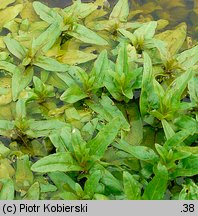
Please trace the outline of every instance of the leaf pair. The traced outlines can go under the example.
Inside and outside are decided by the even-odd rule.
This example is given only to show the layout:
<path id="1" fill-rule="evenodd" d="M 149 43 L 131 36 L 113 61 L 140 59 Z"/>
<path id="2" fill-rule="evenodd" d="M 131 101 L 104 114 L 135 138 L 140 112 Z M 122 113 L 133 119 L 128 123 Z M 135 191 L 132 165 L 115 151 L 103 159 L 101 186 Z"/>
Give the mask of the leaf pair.
<path id="1" fill-rule="evenodd" d="M 127 199 L 130 200 L 138 200 L 142 199 L 149 200 L 159 200 L 163 199 L 167 188 L 168 182 L 168 172 L 166 168 L 166 167 L 159 163 L 155 172 L 155 175 L 150 182 L 146 185 L 143 195 L 141 195 L 141 192 L 142 186 L 135 178 L 135 176 L 125 171 L 123 174 L 124 191 Z"/>
<path id="2" fill-rule="evenodd" d="M 192 69 L 187 70 L 186 72 L 179 76 L 170 84 L 166 90 L 166 93 L 165 91 L 161 85 L 156 81 L 154 77 L 152 63 L 150 58 L 148 54 L 144 52 L 144 70 L 142 82 L 142 88 L 140 100 L 140 108 L 142 116 L 144 116 L 148 114 L 149 113 L 160 120 L 164 118 L 171 119 L 172 119 L 175 114 L 179 110 L 183 111 L 184 110 L 191 106 L 191 104 L 182 103 L 181 101 L 183 92 L 186 88 L 189 81 L 192 77 L 193 73 Z M 150 117 L 146 120 L 152 123 L 151 117 Z"/>
<path id="3" fill-rule="evenodd" d="M 64 77 L 64 75 L 59 75 L 60 78 L 64 79 L 65 82 L 68 83 L 68 89 L 62 94 L 60 99 L 68 103 L 74 103 L 78 101 L 87 97 L 93 93 L 97 92 L 98 90 L 104 86 L 104 81 L 106 74 L 107 69 L 108 71 L 108 64 L 107 51 L 105 50 L 100 53 L 100 54 L 95 62 L 90 74 L 88 74 L 83 70 L 79 68 L 74 68 L 68 71 L 70 75 L 71 82 L 68 82 L 68 78 Z"/>
<path id="4" fill-rule="evenodd" d="M 77 20 L 70 23 L 69 19 L 70 20 L 72 20 L 73 14 L 78 14 L 79 10 L 82 12 L 84 11 L 85 13 L 83 17 L 89 15 L 92 11 L 89 11 L 85 12 L 85 7 L 79 1 L 74 4 L 70 7 L 64 10 L 60 11 L 60 15 L 56 10 L 49 8 L 43 4 L 39 2 L 35 1 L 33 4 L 33 6 L 36 12 L 40 17 L 43 20 L 52 25 L 56 22 L 60 27 L 59 26 L 60 31 L 58 32 L 56 40 L 61 34 L 61 32 L 67 32 L 67 34 L 86 43 L 88 43 L 100 45 L 107 45 L 107 43 L 104 39 L 99 36 L 94 32 L 82 25 L 77 23 Z M 93 11 L 97 8 L 95 7 L 91 7 Z M 69 18 L 67 14 L 68 13 L 70 14 Z M 86 10 L 88 9 L 87 7 Z M 68 19 L 68 24 L 67 22 Z"/>
<path id="5" fill-rule="evenodd" d="M 114 139 L 117 135 L 118 131 L 120 128 L 120 122 L 119 118 L 114 118 L 111 122 L 104 126 L 92 140 L 88 141 L 86 145 L 81 143 L 86 143 L 82 139 L 77 129 L 73 129 L 73 132 L 70 139 L 64 140 L 57 137 L 52 136 L 53 142 L 58 141 L 59 138 L 61 141 L 59 144 L 59 146 L 62 141 L 62 147 L 57 148 L 62 151 L 48 156 L 43 158 L 37 162 L 32 166 L 32 170 L 36 172 L 47 172 L 62 171 L 66 172 L 71 171 L 78 171 L 87 169 L 87 165 L 91 166 L 96 162 L 94 161 L 100 160 L 103 156 L 108 146 L 112 143 Z M 81 166 L 75 161 L 81 162 Z M 84 153 L 88 150 L 88 155 Z M 65 151 L 63 151 L 63 148 L 68 149 Z M 67 136 L 70 136 L 68 133 L 67 132 Z M 74 158 L 73 153 L 75 156 Z"/>
<path id="6" fill-rule="evenodd" d="M 131 69 L 129 62 L 128 56 L 127 49 L 125 44 L 122 44 L 119 50 L 118 56 L 117 59 L 116 64 L 109 68 L 108 73 L 105 80 L 105 86 L 113 97 L 118 101 L 122 101 L 123 100 L 128 101 L 133 98 L 133 91 L 136 87 L 138 80 L 141 75 L 141 68 L 135 69 Z"/>
<path id="7" fill-rule="evenodd" d="M 47 57 L 43 56 L 38 56 L 34 61 L 34 56 L 28 57 L 28 52 L 26 48 L 17 41 L 16 40 L 9 37 L 5 37 L 4 40 L 6 45 L 8 49 L 11 53 L 22 61 L 22 62 L 18 67 L 10 63 L 3 61 L 0 62 L 0 67 L 6 71 L 8 71 L 12 73 L 12 92 L 13 100 L 15 101 L 18 97 L 20 93 L 32 80 L 34 72 L 34 67 L 31 65 L 34 65 L 42 68 L 48 71 L 64 72 L 68 70 L 68 66 L 64 64 L 59 63 L 57 60 Z M 34 48 L 34 43 L 32 48 L 33 50 Z"/>

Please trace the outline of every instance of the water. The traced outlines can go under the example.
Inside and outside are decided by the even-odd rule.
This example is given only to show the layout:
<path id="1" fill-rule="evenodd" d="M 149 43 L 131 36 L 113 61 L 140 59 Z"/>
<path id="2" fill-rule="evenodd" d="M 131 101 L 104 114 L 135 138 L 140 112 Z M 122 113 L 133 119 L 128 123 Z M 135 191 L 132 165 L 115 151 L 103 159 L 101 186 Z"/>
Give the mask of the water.
<path id="1" fill-rule="evenodd" d="M 142 12 L 137 14 L 133 19 L 134 20 L 138 20 L 142 19 L 146 21 L 151 19 L 153 20 L 164 19 L 169 21 L 169 28 L 171 28 L 182 22 L 186 22 L 188 26 L 188 36 L 189 36 L 197 40 L 198 40 L 198 21 L 197 23 L 198 17 L 198 0 L 129 0 L 131 10 L 135 11 L 136 10 L 141 10 Z M 46 3 L 48 6 L 53 7 L 59 7 L 63 8 L 67 6 L 72 4 L 72 0 L 42 0 L 42 2 Z M 116 4 L 117 0 L 108 0 L 108 3 L 109 1 L 111 7 L 112 7 Z M 82 2 L 95 2 L 92 0 L 82 0 Z"/>

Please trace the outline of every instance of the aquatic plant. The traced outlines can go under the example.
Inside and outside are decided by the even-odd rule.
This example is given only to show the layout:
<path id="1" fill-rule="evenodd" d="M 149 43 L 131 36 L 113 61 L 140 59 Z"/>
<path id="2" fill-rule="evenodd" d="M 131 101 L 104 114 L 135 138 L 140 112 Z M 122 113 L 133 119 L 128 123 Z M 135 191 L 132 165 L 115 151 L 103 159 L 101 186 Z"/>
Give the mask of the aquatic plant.
<path id="1" fill-rule="evenodd" d="M 186 23 L 182 23 L 171 29 L 162 30 L 169 24 L 166 20 L 152 20 L 138 19 L 134 21 L 137 14 L 149 12 L 134 10 L 130 11 L 130 6 L 127 0 L 119 0 L 112 10 L 108 6 L 106 0 L 98 0 L 93 3 L 83 3 L 79 0 L 64 8 L 52 8 L 38 1 L 29 1 L 11 0 L 2 2 L 0 8 L 0 25 L 1 29 L 0 46 L 0 199 L 117 199 L 146 200 L 175 199 L 197 199 L 198 149 L 197 145 L 198 131 L 198 45 L 192 41 L 191 46 L 186 46 L 186 39 L 188 35 Z"/>

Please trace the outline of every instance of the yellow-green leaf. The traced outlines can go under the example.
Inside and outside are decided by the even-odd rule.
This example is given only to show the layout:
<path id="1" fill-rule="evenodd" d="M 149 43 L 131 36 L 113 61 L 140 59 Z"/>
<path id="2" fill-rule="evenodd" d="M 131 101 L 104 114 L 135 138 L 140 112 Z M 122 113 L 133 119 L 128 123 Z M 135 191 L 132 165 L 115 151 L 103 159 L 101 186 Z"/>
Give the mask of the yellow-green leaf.
<path id="1" fill-rule="evenodd" d="M 70 65 L 74 65 L 83 63 L 87 62 L 96 58 L 97 56 L 91 53 L 84 52 L 79 50 L 64 50 L 64 52 L 63 50 L 58 58 L 59 61 L 63 63 L 69 64 Z"/>
<path id="2" fill-rule="evenodd" d="M 5 8 L 10 4 L 16 1 L 17 0 L 1 0 L 0 5 L 0 9 L 4 9 Z"/>
<path id="3" fill-rule="evenodd" d="M 15 18 L 21 11 L 23 7 L 23 5 L 21 4 L 16 4 L 18 5 L 8 7 L 5 9 L 0 11 L 0 28 L 1 28 L 7 23 Z"/>
<path id="4" fill-rule="evenodd" d="M 127 20 L 127 18 L 129 14 L 129 9 L 128 0 L 119 0 L 117 4 L 114 7 L 110 15 L 110 20 L 113 19 L 117 19 L 122 22 L 128 21 Z"/>

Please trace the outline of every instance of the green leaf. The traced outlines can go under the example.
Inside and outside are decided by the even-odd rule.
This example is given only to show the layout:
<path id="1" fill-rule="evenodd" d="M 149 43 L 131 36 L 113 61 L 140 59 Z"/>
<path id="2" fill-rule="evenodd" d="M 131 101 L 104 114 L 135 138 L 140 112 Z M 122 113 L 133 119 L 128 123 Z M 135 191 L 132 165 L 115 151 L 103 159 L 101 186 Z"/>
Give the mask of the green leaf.
<path id="1" fill-rule="evenodd" d="M 106 196 L 102 194 L 94 194 L 94 197 L 92 197 L 96 200 L 109 200 L 108 196 Z"/>
<path id="2" fill-rule="evenodd" d="M 113 97 L 114 98 L 118 101 L 122 101 L 123 99 L 123 92 L 122 92 L 119 84 L 117 85 L 115 84 L 118 84 L 114 81 L 116 81 L 116 77 L 114 76 L 119 76 L 113 71 L 109 70 L 108 73 L 105 78 L 105 86 L 110 93 Z"/>
<path id="3" fill-rule="evenodd" d="M 129 71 L 128 72 L 129 68 L 128 61 L 128 57 L 127 53 L 126 46 L 124 43 L 119 50 L 118 56 L 116 62 L 116 68 L 115 68 L 119 75 L 122 76 L 122 74 L 126 74 L 127 75 Z"/>
<path id="4" fill-rule="evenodd" d="M 183 141 L 190 136 L 192 132 L 188 130 L 183 130 L 178 132 L 164 143 L 164 147 L 168 150 L 170 150 L 172 148 L 179 147 L 177 146 L 183 145 Z"/>
<path id="5" fill-rule="evenodd" d="M 64 191 L 64 192 L 59 193 L 60 198 L 63 200 L 77 200 L 80 198 L 74 193 L 68 192 Z"/>
<path id="6" fill-rule="evenodd" d="M 18 70 L 17 66 L 13 64 L 6 61 L 0 61 L 0 69 L 6 71 L 11 72 L 9 73 L 14 74 L 16 70 Z"/>
<path id="7" fill-rule="evenodd" d="M 189 130 L 189 133 L 190 131 L 193 136 L 194 133 L 198 133 L 198 121 L 197 121 L 189 116 L 180 116 L 180 117 L 175 119 L 174 124 L 182 130 L 184 129 L 185 130 Z"/>
<path id="8" fill-rule="evenodd" d="M 168 182 L 168 172 L 165 166 L 164 166 L 159 163 L 157 167 L 157 169 L 153 178 L 146 187 L 144 191 L 143 198 L 147 200 L 159 200 L 163 199 L 164 195 L 165 194 Z"/>
<path id="9" fill-rule="evenodd" d="M 66 90 L 61 96 L 60 98 L 61 100 L 66 102 L 69 103 L 74 103 L 87 97 L 87 94 L 76 84 L 73 85 Z"/>
<path id="10" fill-rule="evenodd" d="M 59 189 L 57 190 L 64 191 L 75 191 L 75 186 L 76 182 L 73 179 L 63 172 L 52 172 L 48 173 L 48 174 L 50 178 L 56 186 Z"/>
<path id="11" fill-rule="evenodd" d="M 0 120 L 0 135 L 5 136 L 6 136 L 10 137 L 12 133 L 12 131 L 14 128 L 14 122 L 13 122 L 6 120 Z"/>
<path id="12" fill-rule="evenodd" d="M 198 77 L 193 77 L 188 83 L 188 87 L 191 101 L 196 104 L 198 104 Z"/>
<path id="13" fill-rule="evenodd" d="M 106 75 L 107 69 L 108 71 L 109 63 L 107 53 L 106 49 L 105 51 L 104 49 L 99 55 L 97 58 L 98 59 L 94 62 L 94 66 L 90 74 L 90 77 L 95 77 L 94 81 L 96 81 L 93 84 L 93 88 L 96 89 L 100 88 L 104 86 L 104 80 Z"/>
<path id="14" fill-rule="evenodd" d="M 102 183 L 109 189 L 110 193 L 119 193 L 123 191 L 123 189 L 120 181 L 109 171 L 103 167 L 101 166 L 100 165 L 98 169 L 101 170 L 102 174 L 101 177 L 101 181 L 100 179 L 101 183 Z"/>
<path id="15" fill-rule="evenodd" d="M 162 86 L 159 82 L 156 81 L 156 79 L 153 79 L 153 84 L 154 90 L 159 100 L 160 111 L 162 112 L 163 110 L 163 106 L 164 106 L 163 102 L 165 94 L 165 92 Z"/>
<path id="16" fill-rule="evenodd" d="M 59 72 L 66 72 L 69 68 L 69 66 L 65 64 L 59 62 L 55 59 L 49 57 L 43 56 L 39 56 L 39 58 L 38 56 L 34 62 L 34 66 L 35 65 L 48 71 Z"/>
<path id="17" fill-rule="evenodd" d="M 16 1 L 17 0 L 1 0 L 1 2 L 0 9 L 4 9 L 5 8 L 10 4 Z"/>
<path id="18" fill-rule="evenodd" d="M 75 191 L 77 195 L 79 198 L 83 198 L 85 195 L 85 194 L 80 184 L 76 183 L 75 186 Z"/>
<path id="19" fill-rule="evenodd" d="M 134 157 L 140 160 L 148 161 L 152 162 L 156 162 L 158 160 L 158 156 L 157 155 L 151 148 L 144 146 L 132 146 L 128 144 L 128 143 L 123 140 L 120 140 L 119 144 L 114 144 L 115 147 L 126 152 L 130 154 Z"/>
<path id="20" fill-rule="evenodd" d="M 180 64 L 181 64 L 182 68 L 186 69 L 186 70 L 192 67 L 198 62 L 198 58 L 197 54 L 198 50 L 198 46 L 196 46 L 190 49 L 186 50 L 178 55 L 177 59 Z"/>
<path id="21" fill-rule="evenodd" d="M 180 160 L 178 165 L 176 169 L 175 169 L 172 174 L 171 172 L 171 177 L 174 178 L 178 177 L 179 176 L 194 176 L 198 174 L 198 168 L 197 170 L 198 164 L 198 154 L 194 154 L 196 155 L 192 155 L 184 159 Z"/>
<path id="22" fill-rule="evenodd" d="M 96 58 L 97 56 L 91 53 L 83 52 L 79 50 L 64 50 L 62 55 L 62 53 L 59 54 L 58 60 L 62 63 L 64 63 L 70 65 L 75 65 L 87 62 L 92 60 Z"/>
<path id="23" fill-rule="evenodd" d="M 0 200 L 14 200 L 14 184 L 12 180 L 13 179 L 0 179 L 1 190 L 0 191 Z"/>
<path id="24" fill-rule="evenodd" d="M 127 200 L 140 200 L 141 198 L 141 185 L 134 177 L 134 176 L 129 173 L 130 172 L 124 171 L 123 174 L 124 193 L 125 193 Z"/>
<path id="25" fill-rule="evenodd" d="M 47 183 L 46 184 L 40 183 L 40 192 L 42 193 L 53 192 L 57 190 L 57 187 L 51 184 Z"/>
<path id="26" fill-rule="evenodd" d="M 35 172 L 39 172 L 43 173 L 60 171 L 64 172 L 75 171 L 80 171 L 84 170 L 79 166 L 76 161 L 75 162 L 71 154 L 72 153 L 66 152 L 58 152 L 60 153 L 51 154 L 39 160 L 35 163 L 32 165 L 31 170 Z"/>
<path id="27" fill-rule="evenodd" d="M 9 154 L 11 150 L 4 145 L 4 144 L 0 142 L 0 157 L 5 157 L 9 155 L 7 154 Z M 0 123 L 1 125 L 1 121 Z"/>
<path id="28" fill-rule="evenodd" d="M 32 171 L 30 169 L 30 164 L 29 157 L 28 155 L 24 155 L 17 159 L 17 167 L 15 176 L 16 180 L 15 184 L 17 191 L 23 190 L 27 191 L 26 190 L 32 185 L 34 176 L 33 175 Z"/>
<path id="29" fill-rule="evenodd" d="M 166 138 L 167 140 L 171 138 L 171 137 L 175 135 L 175 133 L 170 124 L 164 119 L 162 119 L 162 124 Z"/>
<path id="30" fill-rule="evenodd" d="M 198 154 L 198 146 L 190 147 L 192 146 L 183 146 L 175 148 L 179 151 L 181 151 L 194 154 Z"/>
<path id="31" fill-rule="evenodd" d="M 65 8 L 64 11 L 67 14 L 71 14 L 71 16 L 76 18 L 77 19 L 83 19 L 92 13 L 97 9 L 97 5 L 94 3 L 83 3 L 80 1 L 76 1 L 70 6 Z"/>
<path id="32" fill-rule="evenodd" d="M 129 131 L 129 124 L 123 114 L 109 97 L 105 95 L 102 95 L 101 99 L 97 102 L 99 103 L 88 101 L 87 102 L 88 106 L 93 110 L 99 114 L 102 118 L 109 122 L 113 120 L 115 116 L 119 117 L 119 118 L 121 122 L 121 128 L 124 130 Z"/>
<path id="33" fill-rule="evenodd" d="M 134 103 L 129 103 L 126 107 L 126 109 L 128 120 L 130 124 L 130 131 L 128 131 L 124 134 L 123 139 L 131 145 L 138 145 L 142 142 L 143 138 L 143 127 L 142 120 L 140 115 L 138 106 Z"/>
<path id="34" fill-rule="evenodd" d="M 198 185 L 195 184 L 192 180 L 188 179 L 187 178 L 188 182 L 188 183 L 184 185 L 183 184 L 183 188 L 179 194 L 179 200 L 198 200 L 198 195 L 197 193 L 198 189 Z"/>
<path id="35" fill-rule="evenodd" d="M 88 142 L 88 146 L 90 149 L 90 156 L 91 154 L 94 158 L 95 159 L 100 159 L 104 154 L 107 148 L 113 141 L 117 135 L 121 125 L 120 119 L 117 117 L 103 127 L 98 133 L 95 138 Z"/>
<path id="36" fill-rule="evenodd" d="M 21 60 L 24 59 L 27 53 L 27 52 L 26 48 L 19 43 L 19 42 L 14 39 L 11 38 L 7 36 L 8 37 L 4 37 L 4 41 L 9 51 L 15 56 Z"/>
<path id="37" fill-rule="evenodd" d="M 88 160 L 89 156 L 89 150 L 86 146 L 86 142 L 83 139 L 79 130 L 75 128 L 72 131 L 71 141 L 72 143 L 72 153 L 76 155 L 75 156 L 76 160 L 80 163 L 84 163 L 83 162 Z"/>
<path id="38" fill-rule="evenodd" d="M 101 37 L 99 36 L 94 32 L 84 26 L 79 24 L 75 24 L 72 31 L 68 31 L 67 33 L 72 36 L 86 43 L 94 44 L 99 45 L 108 45 L 107 41 L 106 41 Z"/>
<path id="39" fill-rule="evenodd" d="M 124 37 L 129 39 L 132 43 L 133 44 L 136 40 L 136 36 L 130 32 L 124 29 L 119 29 L 119 31 Z"/>
<path id="40" fill-rule="evenodd" d="M 16 4 L 18 5 L 11 6 L 4 9 L 0 11 L 0 28 L 1 28 L 7 23 L 15 18 L 21 11 L 23 7 L 23 5 L 21 4 Z"/>
<path id="41" fill-rule="evenodd" d="M 129 14 L 129 9 L 128 0 L 119 0 L 115 6 L 114 7 L 111 13 L 109 18 L 110 20 L 113 19 L 117 19 L 122 22 L 126 22 L 127 20 L 127 18 Z"/>
<path id="42" fill-rule="evenodd" d="M 34 72 L 33 67 L 28 67 L 25 69 L 26 68 L 19 69 L 21 68 L 17 68 L 14 73 L 12 79 L 12 96 L 14 101 L 16 101 L 17 100 L 20 93 L 24 88 L 28 86 L 28 85 L 32 80 L 33 74 Z"/>
<path id="43" fill-rule="evenodd" d="M 48 97 L 52 97 L 55 96 L 54 87 L 51 85 L 47 85 L 42 82 L 38 77 L 34 76 L 33 78 L 34 88 L 35 86 L 34 91 L 34 92 L 37 96 L 39 98 L 43 99 Z"/>
<path id="44" fill-rule="evenodd" d="M 155 146 L 156 149 L 158 153 L 165 163 L 167 162 L 167 158 L 168 154 L 169 153 L 167 149 L 160 145 L 156 143 Z"/>
<path id="45" fill-rule="evenodd" d="M 186 38 L 186 32 L 187 28 L 186 23 L 181 23 L 181 24 L 177 26 L 174 30 L 168 30 L 161 33 L 155 36 L 155 38 L 159 39 L 166 42 L 167 44 L 167 48 L 170 53 L 170 54 L 174 55 L 175 54 L 179 51 L 183 44 Z"/>
<path id="46" fill-rule="evenodd" d="M 63 152 L 67 150 L 71 151 L 72 150 L 71 147 L 71 126 L 65 127 L 64 126 L 61 130 L 55 131 L 53 131 L 49 136 L 50 139 L 52 143 L 55 147 L 57 152 Z"/>
<path id="47" fill-rule="evenodd" d="M 34 9 L 36 13 L 40 16 L 40 18 L 50 24 L 54 23 L 55 22 L 59 22 L 59 23 L 63 22 L 63 18 L 53 9 L 48 7 L 40 2 L 36 1 L 34 1 L 33 4 Z"/>
<path id="48" fill-rule="evenodd" d="M 147 23 L 142 24 L 142 26 L 136 30 L 135 30 L 133 34 L 138 38 L 144 38 L 144 40 L 148 39 L 152 39 L 155 33 L 155 31 L 157 27 L 157 23 L 156 21 L 152 21 Z"/>
<path id="49" fill-rule="evenodd" d="M 26 104 L 24 100 L 19 99 L 16 103 L 16 119 L 21 119 L 26 117 Z"/>
<path id="50" fill-rule="evenodd" d="M 129 70 L 128 56 L 127 49 L 126 45 L 123 42 L 121 45 L 120 43 L 118 55 L 116 62 L 115 68 L 116 69 L 112 68 L 108 70 L 109 74 L 106 79 L 106 86 L 109 91 L 116 100 L 120 101 L 124 99 L 126 99 L 126 101 L 133 98 L 133 94 L 132 87 L 133 83 L 132 79 L 136 76 L 131 72 Z"/>
<path id="51" fill-rule="evenodd" d="M 151 60 L 149 56 L 146 52 L 143 53 L 144 59 L 144 70 L 142 80 L 142 85 L 140 99 L 140 109 L 142 117 L 143 117 L 148 113 L 151 108 L 157 108 L 158 104 L 157 96 L 156 95 L 153 89 L 153 75 L 152 64 Z"/>
<path id="52" fill-rule="evenodd" d="M 38 182 L 35 182 L 28 190 L 26 194 L 23 198 L 23 200 L 39 200 L 40 192 L 40 186 Z"/>
<path id="53" fill-rule="evenodd" d="M 91 198 L 90 199 L 93 197 L 96 190 L 98 186 L 99 182 L 99 181 L 101 178 L 101 172 L 102 171 L 98 170 L 92 173 L 89 176 L 85 183 L 84 187 L 84 191 L 86 194 L 87 195 Z"/>
<path id="54" fill-rule="evenodd" d="M 59 130 L 66 126 L 67 125 L 63 122 L 53 119 L 52 120 L 34 121 L 30 120 L 29 123 L 29 128 L 26 132 L 26 134 L 32 137 L 40 137 L 47 136 L 52 132 L 56 132 L 54 131 Z"/>
<path id="55" fill-rule="evenodd" d="M 59 24 L 56 22 L 55 22 L 52 24 L 43 32 L 35 39 L 33 37 L 32 48 L 32 54 L 33 56 L 38 53 L 36 52 L 41 52 L 41 49 L 44 53 L 46 52 L 53 46 L 58 38 L 61 34 L 61 32 Z M 50 38 L 49 36 L 50 34 Z"/>
<path id="56" fill-rule="evenodd" d="M 187 86 L 189 80 L 192 78 L 193 74 L 193 70 L 191 68 L 184 73 L 176 78 L 173 82 L 166 90 L 165 96 L 164 99 L 164 104 L 168 107 L 177 107 L 180 102 L 181 98 L 183 92 Z"/>

